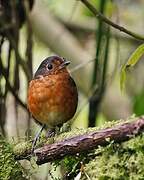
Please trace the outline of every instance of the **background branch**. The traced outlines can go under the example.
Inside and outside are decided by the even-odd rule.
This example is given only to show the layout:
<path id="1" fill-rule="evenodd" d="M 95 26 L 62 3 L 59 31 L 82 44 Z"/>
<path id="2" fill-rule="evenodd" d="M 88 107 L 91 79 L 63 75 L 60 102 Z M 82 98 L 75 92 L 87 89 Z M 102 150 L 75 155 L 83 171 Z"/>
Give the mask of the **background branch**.
<path id="1" fill-rule="evenodd" d="M 1 72 L 6 81 L 7 90 L 8 88 L 9 90 L 13 95 L 18 103 L 27 111 L 27 107 L 25 103 L 23 102 L 22 101 L 17 94 L 15 90 L 11 85 L 8 79 L 7 80 L 7 76 L 6 69 L 3 67 L 1 57 L 0 60 L 0 64 Z"/>
<path id="2" fill-rule="evenodd" d="M 129 30 L 122 26 L 120 26 L 117 24 L 113 22 L 103 15 L 102 13 L 98 12 L 98 11 L 92 4 L 87 1 L 89 0 L 81 0 L 82 3 L 86 5 L 89 10 L 98 18 L 102 20 L 104 22 L 117 29 L 137 39 L 137 40 L 141 40 L 144 41 L 144 36 L 138 34 Z"/>

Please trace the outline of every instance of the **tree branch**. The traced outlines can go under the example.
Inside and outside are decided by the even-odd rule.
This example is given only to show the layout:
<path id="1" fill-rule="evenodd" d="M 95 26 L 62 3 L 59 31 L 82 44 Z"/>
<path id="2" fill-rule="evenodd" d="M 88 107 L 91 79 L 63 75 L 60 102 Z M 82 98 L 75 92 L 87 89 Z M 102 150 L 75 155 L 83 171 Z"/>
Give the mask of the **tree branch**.
<path id="1" fill-rule="evenodd" d="M 103 15 L 102 13 L 98 12 L 98 11 L 92 4 L 87 1 L 89 0 L 81 0 L 82 3 L 86 5 L 89 10 L 98 18 L 102 20 L 104 22 L 117 29 L 137 39 L 138 40 L 144 41 L 144 36 L 140 35 L 125 28 L 124 27 L 117 24 L 113 22 Z"/>
<path id="2" fill-rule="evenodd" d="M 97 28 L 97 27 L 96 23 L 95 18 L 91 18 L 90 20 L 90 18 L 79 22 L 80 21 L 76 22 L 72 21 L 71 22 L 66 20 L 63 18 L 56 17 L 69 31 L 73 33 L 77 36 L 79 32 L 80 33 L 84 36 L 81 37 L 86 37 L 90 34 L 92 34 L 98 31 Z M 120 34 L 116 31 L 111 30 L 111 37 L 114 38 L 118 38 L 123 41 L 127 42 L 127 41 L 137 45 L 138 43 L 138 46 L 140 42 L 136 39 L 131 36 L 124 35 Z"/>
<path id="3" fill-rule="evenodd" d="M 143 132 L 144 132 L 144 117 L 140 117 L 132 121 L 128 121 L 122 124 L 116 125 L 113 127 L 104 129 L 97 131 L 90 132 L 86 134 L 81 135 L 70 138 L 65 139 L 62 141 L 56 142 L 52 144 L 47 144 L 42 147 L 35 150 L 34 153 L 37 158 L 37 163 L 38 165 L 42 164 L 58 159 L 60 159 L 67 155 L 75 155 L 78 153 L 87 152 L 91 150 L 100 146 L 105 146 L 109 144 L 113 141 L 117 143 L 123 142 L 130 139 L 131 138 L 133 138 Z M 15 156 L 17 160 L 24 159 L 29 159 L 27 158 L 30 154 L 30 152 L 27 148 L 24 153 L 23 149 L 22 152 L 24 154 L 16 154 L 15 152 Z"/>

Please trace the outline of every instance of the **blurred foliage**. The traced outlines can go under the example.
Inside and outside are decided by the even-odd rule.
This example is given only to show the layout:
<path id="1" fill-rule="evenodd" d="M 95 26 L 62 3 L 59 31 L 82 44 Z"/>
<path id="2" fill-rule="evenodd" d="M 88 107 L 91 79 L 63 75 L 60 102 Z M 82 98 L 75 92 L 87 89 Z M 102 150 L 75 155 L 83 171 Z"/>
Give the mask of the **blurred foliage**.
<path id="1" fill-rule="evenodd" d="M 1 115 L 0 120 L 0 124 L 3 135 L 7 135 L 6 134 L 4 130 L 7 112 L 6 103 L 6 101 L 8 93 L 11 93 L 14 97 L 14 103 L 16 118 L 16 128 L 17 134 L 19 137 L 18 122 L 17 124 L 18 112 L 18 105 L 21 105 L 27 112 L 27 108 L 26 105 L 22 100 L 19 94 L 21 83 L 20 78 L 21 80 L 20 73 L 20 69 L 21 67 L 23 71 L 27 80 L 27 84 L 32 77 L 32 46 L 31 29 L 28 17 L 28 12 L 32 9 L 34 1 L 33 0 L 27 1 L 18 1 L 12 0 L 14 1 L 0 1 L 0 71 L 0 111 Z M 19 47 L 20 39 L 20 29 L 25 21 L 27 22 L 27 36 L 26 40 L 27 42 L 27 46 L 25 52 L 25 59 L 23 59 L 20 53 Z M 29 118 L 28 120 L 28 125 L 29 123 Z M 7 48 L 5 47 L 7 44 Z"/>
<path id="2" fill-rule="evenodd" d="M 133 101 L 133 112 L 137 115 L 139 116 L 144 114 L 144 89 L 142 89 L 142 91 L 138 94 L 134 96 Z"/>
<path id="3" fill-rule="evenodd" d="M 18 18 L 16 23 L 17 23 L 18 28 L 20 28 L 22 26 L 26 19 L 26 14 L 24 2 L 22 0 L 14 1 L 16 0 L 12 1 L 6 0 L 7 1 L 1 0 L 0 3 L 1 8 L 0 11 L 1 15 L 0 13 L 0 34 L 6 36 L 6 37 L 10 35 L 7 34 L 12 33 L 13 35 L 15 34 L 13 34 L 15 30 L 13 29 L 12 24 L 14 20 L 15 19 L 11 19 L 16 15 Z M 34 2 L 34 0 L 29 0 L 31 1 L 28 1 L 29 7 L 31 10 Z"/>

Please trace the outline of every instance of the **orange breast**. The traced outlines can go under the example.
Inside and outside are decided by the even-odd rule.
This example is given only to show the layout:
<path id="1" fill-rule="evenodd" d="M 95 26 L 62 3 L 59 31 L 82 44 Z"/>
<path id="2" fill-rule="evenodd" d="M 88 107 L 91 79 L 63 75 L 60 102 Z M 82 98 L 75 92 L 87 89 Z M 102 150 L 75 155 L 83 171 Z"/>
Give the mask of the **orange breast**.
<path id="1" fill-rule="evenodd" d="M 40 77 L 39 79 L 35 79 L 31 81 L 29 86 L 28 93 L 28 107 L 33 116 L 37 119 L 36 120 L 43 124 L 45 124 L 49 126 L 50 127 L 54 127 L 58 125 L 62 124 L 72 118 L 76 110 L 77 106 L 78 98 L 77 89 L 72 79 L 69 75 L 68 73 L 59 73 L 59 74 L 44 76 L 46 77 Z"/>

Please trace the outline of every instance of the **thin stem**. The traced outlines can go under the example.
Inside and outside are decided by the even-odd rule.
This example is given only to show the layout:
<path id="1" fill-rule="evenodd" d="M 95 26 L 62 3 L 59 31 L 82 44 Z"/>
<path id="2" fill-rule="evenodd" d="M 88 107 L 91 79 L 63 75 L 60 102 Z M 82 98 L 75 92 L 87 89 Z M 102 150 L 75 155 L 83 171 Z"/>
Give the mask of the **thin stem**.
<path id="1" fill-rule="evenodd" d="M 11 85 L 8 79 L 7 80 L 6 71 L 2 64 L 1 57 L 0 59 L 0 66 L 1 72 L 6 81 L 7 85 L 7 87 L 13 95 L 18 103 L 26 110 L 27 110 L 27 107 L 25 103 L 23 103 L 17 94 L 14 89 Z"/>
<path id="2" fill-rule="evenodd" d="M 32 70 L 33 64 L 33 59 L 32 52 L 33 46 L 32 29 L 31 24 L 29 18 L 29 13 L 30 9 L 28 1 L 24 1 L 23 3 L 25 8 L 26 18 L 27 35 L 27 45 L 25 54 L 26 58 L 27 67 L 29 67 L 30 74 L 30 78 L 29 76 L 30 79 L 26 79 L 28 80 L 27 83 L 27 87 L 30 80 L 31 80 L 33 73 L 33 68 Z M 31 129 L 31 122 L 30 120 L 31 116 L 29 112 L 28 114 L 27 121 L 27 125 L 28 139 L 30 138 L 31 134 L 30 127 Z"/>
<path id="3" fill-rule="evenodd" d="M 104 35 L 104 30 L 103 32 L 104 27 L 103 26 L 103 22 L 99 19 L 98 33 L 97 31 L 96 34 L 96 41 L 97 45 L 96 50 L 96 56 L 95 60 L 93 76 L 92 83 L 92 88 L 96 84 L 98 88 L 97 88 L 93 94 L 94 95 L 90 98 L 89 109 L 89 125 L 90 127 L 94 127 L 95 125 L 96 115 L 97 117 L 100 102 L 101 100 L 101 81 L 102 77 L 101 76 L 102 72 L 101 71 L 102 67 L 101 68 L 100 65 L 101 58 L 100 57 L 101 50 L 103 37 Z M 103 13 L 105 9 L 106 2 L 105 0 L 101 0 L 100 5 L 100 11 Z M 101 65 L 102 66 L 102 64 Z"/>
<path id="4" fill-rule="evenodd" d="M 106 40 L 105 54 L 104 59 L 103 67 L 102 80 L 101 89 L 102 95 L 105 89 L 106 77 L 107 70 L 108 66 L 107 68 L 108 64 L 108 56 L 109 52 L 108 54 L 109 50 L 109 46 L 110 34 L 110 27 L 107 27 Z"/>

